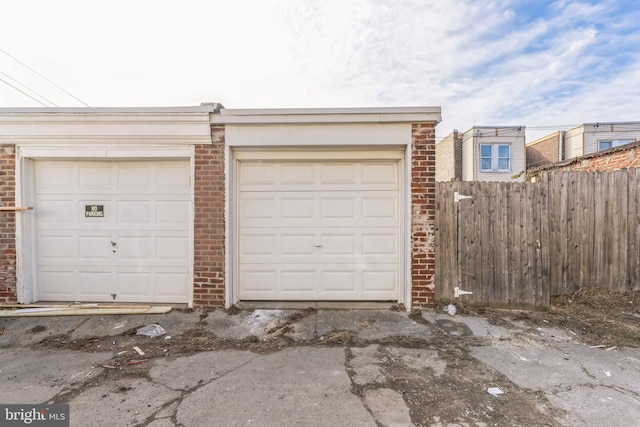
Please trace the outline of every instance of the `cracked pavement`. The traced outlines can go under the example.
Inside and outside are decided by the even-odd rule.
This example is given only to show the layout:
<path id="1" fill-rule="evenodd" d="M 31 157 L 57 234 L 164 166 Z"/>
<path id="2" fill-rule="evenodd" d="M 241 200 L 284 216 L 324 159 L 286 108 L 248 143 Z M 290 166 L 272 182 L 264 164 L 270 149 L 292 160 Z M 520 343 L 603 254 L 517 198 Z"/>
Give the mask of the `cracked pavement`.
<path id="1" fill-rule="evenodd" d="M 222 310 L 210 312 L 173 312 L 163 315 L 25 318 L 0 319 L 6 333 L 0 337 L 0 403 L 69 403 L 72 426 L 277 426 L 286 425 L 325 426 L 576 426 L 633 425 L 640 417 L 640 352 L 638 348 L 593 348 L 578 341 L 570 332 L 556 328 L 535 327 L 504 314 L 498 323 L 476 316 L 453 316 L 429 311 L 408 313 L 388 310 L 244 310 L 232 315 Z M 135 329 L 153 323 L 161 324 L 171 338 L 138 336 Z M 498 387 L 505 393 L 496 397 L 487 392 L 488 387 Z M 146 354 L 135 353 L 134 345 Z"/>

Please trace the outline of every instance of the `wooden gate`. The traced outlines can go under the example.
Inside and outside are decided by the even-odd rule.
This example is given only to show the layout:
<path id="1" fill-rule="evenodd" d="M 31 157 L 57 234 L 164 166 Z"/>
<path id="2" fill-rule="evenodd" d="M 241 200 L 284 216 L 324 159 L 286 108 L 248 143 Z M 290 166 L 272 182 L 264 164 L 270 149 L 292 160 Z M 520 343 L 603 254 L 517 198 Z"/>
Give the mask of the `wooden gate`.
<path id="1" fill-rule="evenodd" d="M 443 302 L 461 302 L 465 304 L 507 308 L 543 308 L 549 306 L 549 276 L 548 213 L 546 189 L 541 183 L 459 182 L 442 182 L 436 184 L 437 203 L 436 210 L 436 300 Z M 472 293 L 456 296 L 456 288 L 460 291 Z"/>

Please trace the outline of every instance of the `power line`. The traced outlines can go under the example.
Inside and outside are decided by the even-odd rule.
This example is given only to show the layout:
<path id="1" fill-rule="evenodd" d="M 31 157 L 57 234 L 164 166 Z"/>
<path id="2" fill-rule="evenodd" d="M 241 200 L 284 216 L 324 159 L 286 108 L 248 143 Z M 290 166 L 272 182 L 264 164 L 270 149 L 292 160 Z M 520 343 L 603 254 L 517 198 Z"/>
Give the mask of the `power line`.
<path id="1" fill-rule="evenodd" d="M 84 106 L 89 107 L 89 105 L 69 92 L 38 72 L 10 54 L 1 48 L 0 47 L 0 52 L 2 52 L 37 75 L 46 81 L 65 93 L 84 105 Z"/>
<path id="2" fill-rule="evenodd" d="M 14 78 L 2 71 L 0 71 L 0 73 L 15 83 L 16 83 L 30 92 L 35 95 L 43 99 L 51 104 L 56 107 L 58 107 L 59 106 L 52 101 L 27 86 L 16 79 Z"/>
<path id="3" fill-rule="evenodd" d="M 20 89 L 3 79 L 1 78 L 0 77 L 0 81 L 6 84 L 14 89 L 19 92 L 27 96 L 40 104 L 45 107 L 50 107 L 39 100 Z"/>

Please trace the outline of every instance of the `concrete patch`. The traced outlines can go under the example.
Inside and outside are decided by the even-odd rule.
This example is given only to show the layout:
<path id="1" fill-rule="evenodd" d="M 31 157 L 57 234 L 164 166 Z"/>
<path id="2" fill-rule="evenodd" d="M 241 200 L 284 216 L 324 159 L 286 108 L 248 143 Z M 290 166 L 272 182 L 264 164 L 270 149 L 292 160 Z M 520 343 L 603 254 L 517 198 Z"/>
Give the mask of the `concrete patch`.
<path id="1" fill-rule="evenodd" d="M 640 400 L 637 395 L 631 396 L 609 387 L 576 386 L 567 391 L 560 392 L 548 397 L 551 401 L 566 410 L 568 414 L 562 422 L 564 426 L 571 427 L 598 426 L 637 426 L 640 419 Z"/>
<path id="2" fill-rule="evenodd" d="M 199 321 L 199 313 L 196 312 L 184 313 L 177 311 L 172 311 L 165 314 L 139 315 L 118 315 L 95 317 L 90 319 L 75 330 L 71 335 L 71 339 L 77 339 L 88 338 L 98 336 L 117 336 L 130 329 L 137 328 L 151 324 L 159 324 L 167 331 L 167 335 L 176 335 L 183 331 L 196 326 Z"/>
<path id="3" fill-rule="evenodd" d="M 162 385 L 150 382 L 145 379 L 124 379 L 108 385 L 101 385 L 87 390 L 70 401 L 70 426 L 111 426 L 115 425 L 130 426 L 140 425 L 147 421 L 167 403 L 179 397 L 181 392 L 170 390 Z"/>
<path id="4" fill-rule="evenodd" d="M 592 376 L 585 372 L 580 364 L 570 360 L 565 360 L 565 353 L 560 349 L 554 347 L 540 346 L 518 346 L 500 343 L 490 347 L 475 347 L 471 349 L 471 354 L 483 363 L 503 374 L 520 387 L 541 390 L 553 390 L 568 384 L 595 384 L 599 383 Z"/>
<path id="5" fill-rule="evenodd" d="M 46 337 L 56 335 L 67 334 L 93 318 L 89 316 L 62 316 L 58 317 L 44 317 L 4 318 L 0 319 L 0 329 L 5 328 L 5 332 L 0 338 L 0 348 L 5 348 L 13 346 L 28 346 L 39 342 Z"/>
<path id="6" fill-rule="evenodd" d="M 0 352 L 0 395 L 3 404 L 18 403 L 36 403 L 47 402 L 63 390 L 71 385 L 78 384 L 101 373 L 104 368 L 98 367 L 98 363 L 111 357 L 111 353 L 97 353 L 87 354 L 75 352 L 58 350 L 38 351 L 17 348 Z"/>
<path id="7" fill-rule="evenodd" d="M 296 311 L 290 310 L 266 310 L 242 311 L 235 315 L 230 315 L 221 310 L 217 310 L 208 314 L 204 328 L 208 332 L 212 333 L 221 338 L 230 339 L 244 339 L 253 336 L 260 338 L 266 337 L 270 329 L 286 321 L 287 317 Z"/>
<path id="8" fill-rule="evenodd" d="M 386 351 L 388 355 L 401 363 L 409 369 L 421 371 L 427 369 L 431 369 L 436 377 L 438 377 L 444 374 L 447 363 L 439 357 L 438 352 L 434 350 L 422 349 L 411 349 L 388 347 Z"/>
<path id="9" fill-rule="evenodd" d="M 344 367 L 345 359 L 344 350 L 339 348 L 292 348 L 257 358 L 222 377 L 200 388 L 184 399 L 178 410 L 176 422 L 186 425 L 220 425 L 229 426 L 252 425 L 268 426 L 297 425 L 341 425 L 376 426 L 372 416 L 367 412 L 359 398 L 351 393 L 351 383 Z"/>
<path id="10" fill-rule="evenodd" d="M 236 351 L 218 351 L 216 352 L 207 352 L 188 357 L 180 357 L 173 360 L 161 359 L 157 359 L 150 371 L 150 376 L 154 381 L 162 384 L 174 390 L 187 390 L 202 384 L 205 384 L 228 373 L 258 356 L 252 353 Z M 206 369 L 194 370 L 194 366 L 206 367 Z"/>
<path id="11" fill-rule="evenodd" d="M 311 315 L 294 324 L 294 332 L 289 334 L 292 338 L 300 340 L 310 340 L 324 336 L 338 330 L 345 330 L 357 333 L 359 338 L 365 340 L 380 340 L 391 337 L 406 336 L 427 338 L 431 332 L 426 326 L 418 323 L 409 318 L 407 313 L 402 312 L 363 310 L 319 310 L 315 315 Z"/>
<path id="12" fill-rule="evenodd" d="M 405 427 L 413 427 L 408 409 L 403 399 L 401 394 L 391 389 L 385 388 L 381 389 L 368 390 L 365 394 L 365 402 L 374 416 L 377 422 L 384 426 Z"/>
<path id="13" fill-rule="evenodd" d="M 175 427 L 175 425 L 170 419 L 164 418 L 163 419 L 159 419 L 155 420 L 146 426 L 149 427 Z"/>
<path id="14" fill-rule="evenodd" d="M 381 361 L 381 354 L 379 354 L 379 345 L 371 345 L 364 348 L 352 348 L 351 352 L 354 357 L 348 362 L 348 365 L 353 371 L 352 379 L 355 384 L 361 385 L 384 382 L 385 378 L 379 365 Z"/>
<path id="15" fill-rule="evenodd" d="M 640 417 L 640 349 L 623 348 L 610 351 L 572 343 L 558 343 L 554 346 L 518 346 L 502 343 L 491 347 L 477 347 L 472 349 L 473 356 L 492 368 L 502 373 L 520 387 L 543 391 L 548 399 L 569 413 L 562 425 L 573 426 L 635 425 Z"/>

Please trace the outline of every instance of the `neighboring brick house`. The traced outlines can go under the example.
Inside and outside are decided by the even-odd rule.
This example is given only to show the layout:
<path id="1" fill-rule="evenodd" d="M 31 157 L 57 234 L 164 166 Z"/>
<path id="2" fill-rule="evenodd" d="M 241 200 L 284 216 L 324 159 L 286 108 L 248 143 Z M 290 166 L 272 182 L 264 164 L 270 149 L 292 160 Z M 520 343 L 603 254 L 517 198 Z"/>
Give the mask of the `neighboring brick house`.
<path id="1" fill-rule="evenodd" d="M 558 131 L 538 139 L 537 139 L 526 145 L 526 165 L 527 169 L 539 167 L 559 161 L 560 154 L 560 142 L 564 135 L 564 131 Z"/>
<path id="2" fill-rule="evenodd" d="M 587 155 L 574 158 L 564 161 L 546 165 L 532 169 L 527 171 L 527 178 L 532 181 L 541 173 L 547 171 L 610 171 L 631 168 L 636 168 L 640 167 L 640 140 L 627 144 Z"/>
<path id="3" fill-rule="evenodd" d="M 525 145 L 526 139 L 524 126 L 475 126 L 461 135 L 456 131 L 444 138 L 436 144 L 436 175 L 438 181 L 445 181 L 453 179 L 460 179 L 464 181 L 522 181 L 526 165 L 525 160 Z"/>
<path id="4" fill-rule="evenodd" d="M 185 304 L 198 308 L 228 307 L 242 300 L 373 301 L 396 301 L 410 308 L 432 305 L 434 295 L 435 127 L 441 119 L 439 107 L 319 109 L 225 109 L 217 103 L 193 107 L 157 108 L 88 108 L 0 109 L 0 302 L 64 301 Z"/>

